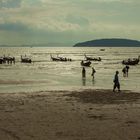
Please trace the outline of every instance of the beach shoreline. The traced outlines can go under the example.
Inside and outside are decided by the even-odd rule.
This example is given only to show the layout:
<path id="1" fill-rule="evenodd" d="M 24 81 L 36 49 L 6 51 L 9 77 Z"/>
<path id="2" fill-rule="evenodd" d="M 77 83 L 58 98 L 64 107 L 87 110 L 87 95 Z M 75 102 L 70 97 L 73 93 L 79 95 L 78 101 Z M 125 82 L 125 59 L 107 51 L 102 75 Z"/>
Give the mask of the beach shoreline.
<path id="1" fill-rule="evenodd" d="M 17 93 L 1 93 L 0 96 L 0 139 L 5 140 L 139 140 L 140 138 L 140 93 L 129 91 L 113 92 L 110 90 L 89 89 L 87 90 L 81 90 L 67 91 L 63 90 L 59 91 L 47 91 L 24 93 L 25 92 Z"/>

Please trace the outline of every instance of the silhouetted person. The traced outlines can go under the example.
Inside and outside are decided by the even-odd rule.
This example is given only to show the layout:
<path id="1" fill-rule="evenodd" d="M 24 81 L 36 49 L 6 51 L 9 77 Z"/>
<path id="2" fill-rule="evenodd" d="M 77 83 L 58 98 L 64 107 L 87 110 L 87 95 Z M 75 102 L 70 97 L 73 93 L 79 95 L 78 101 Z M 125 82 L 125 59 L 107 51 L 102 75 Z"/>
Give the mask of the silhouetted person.
<path id="1" fill-rule="evenodd" d="M 125 68 L 126 68 L 126 76 L 128 77 L 129 66 L 127 64 Z"/>
<path id="2" fill-rule="evenodd" d="M 120 86 L 118 74 L 119 74 L 119 71 L 116 71 L 116 74 L 115 74 L 113 82 L 114 82 L 113 91 L 114 93 L 115 91 L 115 90 L 117 87 L 119 92 L 120 90 Z"/>
<path id="3" fill-rule="evenodd" d="M 123 73 L 123 77 L 126 77 L 126 68 L 125 66 L 122 70 Z"/>
<path id="4" fill-rule="evenodd" d="M 94 80 L 94 74 L 96 73 L 96 69 L 95 71 L 94 67 L 92 67 L 92 74 L 91 75 L 93 78 Z"/>
<path id="5" fill-rule="evenodd" d="M 15 57 L 13 57 L 13 62 L 15 65 Z"/>
<path id="6" fill-rule="evenodd" d="M 81 65 L 85 62 L 82 60 L 81 63 Z"/>
<path id="7" fill-rule="evenodd" d="M 82 69 L 82 78 L 85 78 L 86 76 L 86 71 L 84 67 Z"/>

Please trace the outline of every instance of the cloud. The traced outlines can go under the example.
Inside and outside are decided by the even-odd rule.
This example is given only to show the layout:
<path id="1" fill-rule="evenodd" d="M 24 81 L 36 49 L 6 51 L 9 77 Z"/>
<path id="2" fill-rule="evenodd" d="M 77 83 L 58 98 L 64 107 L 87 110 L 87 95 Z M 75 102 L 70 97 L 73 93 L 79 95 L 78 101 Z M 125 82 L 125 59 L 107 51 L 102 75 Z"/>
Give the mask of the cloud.
<path id="1" fill-rule="evenodd" d="M 26 30 L 29 28 L 27 26 L 21 23 L 4 23 L 0 24 L 0 30 L 3 31 L 3 30 L 8 31 L 17 31 L 17 32 Z"/>
<path id="2" fill-rule="evenodd" d="M 21 3 L 22 0 L 1 0 L 0 3 L 0 8 L 15 8 L 20 7 Z"/>
<path id="3" fill-rule="evenodd" d="M 87 0 L 89 1 L 82 0 L 78 1 L 80 0 L 72 0 L 74 3 L 74 1 L 77 2 L 83 2 L 88 3 L 86 2 L 91 2 L 96 3 L 94 2 L 102 3 L 100 2 L 105 3 L 111 3 L 115 2 L 126 3 L 131 3 L 140 2 L 137 0 Z M 67 0 L 65 1 L 70 1 L 68 0 Z"/>
<path id="4" fill-rule="evenodd" d="M 138 14 L 140 11 L 139 7 L 140 1 L 136 0 L 0 0 L 0 26 L 1 38 L 2 33 L 8 36 L 8 33 L 14 32 L 15 36 L 22 37 L 18 40 L 27 40 L 26 36 L 30 37 L 30 41 L 36 41 L 41 42 L 46 41 L 46 38 L 48 38 L 48 41 L 63 42 L 71 42 L 82 39 L 83 40 L 102 37 L 106 35 L 107 36 L 126 36 L 131 36 L 135 38 L 139 38 L 139 33 L 140 33 L 139 29 L 140 19 Z M 15 38 L 16 43 L 16 37 Z"/>
<path id="5" fill-rule="evenodd" d="M 66 21 L 73 24 L 76 24 L 84 26 L 88 25 L 89 23 L 88 19 L 84 17 L 75 15 L 67 15 L 66 17 Z"/>
<path id="6" fill-rule="evenodd" d="M 21 5 L 23 6 L 21 7 L 26 7 L 39 6 L 43 4 L 44 3 L 40 0 L 22 0 Z"/>

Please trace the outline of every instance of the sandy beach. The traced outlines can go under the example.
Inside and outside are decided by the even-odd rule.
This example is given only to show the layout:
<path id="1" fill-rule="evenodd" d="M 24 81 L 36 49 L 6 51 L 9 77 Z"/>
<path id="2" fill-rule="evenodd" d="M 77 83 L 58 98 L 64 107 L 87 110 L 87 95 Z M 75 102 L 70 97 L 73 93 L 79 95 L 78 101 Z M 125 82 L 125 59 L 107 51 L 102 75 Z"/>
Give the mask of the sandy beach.
<path id="1" fill-rule="evenodd" d="M 92 90 L 88 90 L 74 91 L 52 91 L 28 93 L 0 93 L 0 140 L 140 140 L 140 93 L 137 93 L 129 91 L 123 91 L 114 93 L 110 90 Z"/>

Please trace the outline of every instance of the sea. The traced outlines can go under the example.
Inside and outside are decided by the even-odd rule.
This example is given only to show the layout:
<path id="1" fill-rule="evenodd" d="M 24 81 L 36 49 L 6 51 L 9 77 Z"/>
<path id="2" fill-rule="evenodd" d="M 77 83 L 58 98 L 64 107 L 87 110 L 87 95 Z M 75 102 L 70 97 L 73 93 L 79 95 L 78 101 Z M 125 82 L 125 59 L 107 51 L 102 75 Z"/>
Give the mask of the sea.
<path id="1" fill-rule="evenodd" d="M 97 89 L 113 89 L 113 81 L 116 70 L 120 71 L 119 72 L 119 78 L 122 91 L 123 90 L 140 91 L 140 64 L 134 66 L 130 66 L 129 73 L 129 77 L 123 77 L 122 70 L 124 66 L 121 62 L 125 59 L 132 58 L 137 58 L 140 54 L 140 48 L 132 47 L 73 47 L 0 47 L 0 56 L 10 56 L 15 57 L 17 63 L 13 64 L 0 64 L 0 93 L 4 93 L 35 92 L 49 91 L 70 90 Z M 95 58 L 101 57 L 102 61 L 98 62 L 99 61 L 92 61 L 91 67 L 85 67 L 86 71 L 86 78 L 82 78 L 82 67 L 80 64 L 81 60 L 85 59 L 85 55 Z M 72 59 L 72 61 L 66 62 L 58 62 L 52 61 L 50 55 L 56 57 L 58 56 L 70 58 Z M 33 62 L 31 63 L 20 63 L 21 55 L 25 55 L 31 58 Z M 94 80 L 91 75 L 92 71 L 92 67 L 94 67 L 96 71 Z"/>

